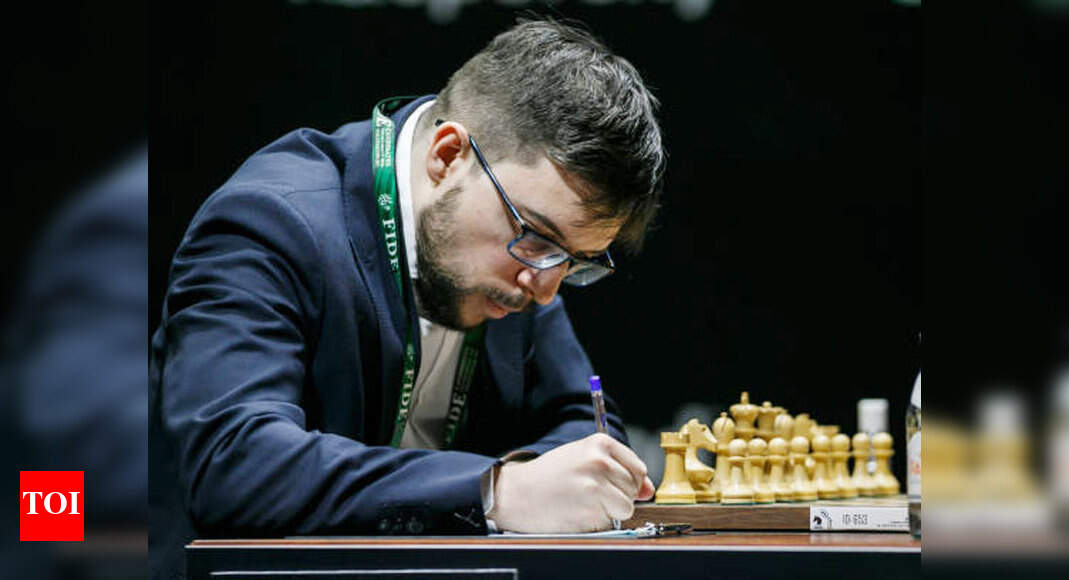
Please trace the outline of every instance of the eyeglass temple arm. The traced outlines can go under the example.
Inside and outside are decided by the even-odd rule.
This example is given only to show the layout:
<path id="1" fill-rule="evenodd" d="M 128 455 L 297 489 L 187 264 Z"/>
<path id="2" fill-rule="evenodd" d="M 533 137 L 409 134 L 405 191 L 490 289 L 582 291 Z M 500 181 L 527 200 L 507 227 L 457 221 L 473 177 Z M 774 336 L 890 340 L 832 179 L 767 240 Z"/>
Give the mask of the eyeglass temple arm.
<path id="1" fill-rule="evenodd" d="M 473 136 L 469 135 L 469 141 L 482 167 L 487 174 L 495 188 L 506 205 L 510 212 L 520 225 L 526 227 L 527 225 L 507 196 L 487 162 L 480 149 L 474 139 Z"/>

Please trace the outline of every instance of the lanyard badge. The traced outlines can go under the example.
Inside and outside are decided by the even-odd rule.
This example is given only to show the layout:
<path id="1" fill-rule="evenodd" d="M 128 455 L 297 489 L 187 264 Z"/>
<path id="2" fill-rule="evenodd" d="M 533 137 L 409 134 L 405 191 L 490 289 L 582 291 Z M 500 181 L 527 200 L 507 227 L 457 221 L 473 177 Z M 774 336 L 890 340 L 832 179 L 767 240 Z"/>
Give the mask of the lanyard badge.
<path id="1" fill-rule="evenodd" d="M 389 263 L 395 282 L 404 303 L 403 271 L 401 263 L 399 238 L 401 234 L 397 218 L 398 193 L 396 184 L 395 165 L 394 121 L 388 116 L 412 99 L 409 97 L 394 97 L 379 102 L 372 110 L 372 166 L 374 178 L 374 193 Z M 443 448 L 451 448 L 458 426 L 463 418 L 484 335 L 484 325 L 466 333 L 457 366 L 444 433 Z M 409 325 L 406 329 L 402 373 L 402 382 L 397 413 L 390 445 L 399 448 L 408 421 L 416 375 L 416 360 L 414 344 L 414 329 Z"/>

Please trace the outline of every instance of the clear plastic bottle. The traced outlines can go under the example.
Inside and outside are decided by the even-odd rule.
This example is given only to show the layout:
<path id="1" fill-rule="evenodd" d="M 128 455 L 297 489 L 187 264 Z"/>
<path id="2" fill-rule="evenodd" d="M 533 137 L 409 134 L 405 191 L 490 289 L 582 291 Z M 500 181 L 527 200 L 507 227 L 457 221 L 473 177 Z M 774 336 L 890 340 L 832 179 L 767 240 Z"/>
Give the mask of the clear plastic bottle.
<path id="1" fill-rule="evenodd" d="M 913 388 L 906 416 L 907 486 L 910 528 L 912 535 L 917 538 L 921 538 L 921 466 L 922 454 L 921 431 L 921 373 L 918 372 Z"/>

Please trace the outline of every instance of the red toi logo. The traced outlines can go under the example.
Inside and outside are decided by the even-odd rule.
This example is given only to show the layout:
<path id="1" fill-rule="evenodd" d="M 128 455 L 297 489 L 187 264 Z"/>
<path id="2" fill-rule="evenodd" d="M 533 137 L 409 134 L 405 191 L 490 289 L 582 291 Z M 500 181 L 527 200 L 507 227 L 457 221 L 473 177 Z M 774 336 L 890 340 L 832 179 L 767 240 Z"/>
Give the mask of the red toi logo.
<path id="1" fill-rule="evenodd" d="M 20 541 L 84 541 L 84 471 L 20 471 Z"/>

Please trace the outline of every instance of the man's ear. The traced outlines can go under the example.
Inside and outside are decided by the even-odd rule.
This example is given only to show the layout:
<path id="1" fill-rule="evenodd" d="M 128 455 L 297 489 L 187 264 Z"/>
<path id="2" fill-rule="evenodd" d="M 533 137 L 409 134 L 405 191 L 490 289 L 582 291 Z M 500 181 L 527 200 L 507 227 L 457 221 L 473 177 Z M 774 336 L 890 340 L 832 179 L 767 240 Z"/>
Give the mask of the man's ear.
<path id="1" fill-rule="evenodd" d="M 460 162 L 467 158 L 471 148 L 467 131 L 462 124 L 455 122 L 444 122 L 436 126 L 435 125 L 427 155 L 426 163 L 428 175 L 432 182 L 436 185 L 446 178 L 450 171 L 460 167 Z"/>

